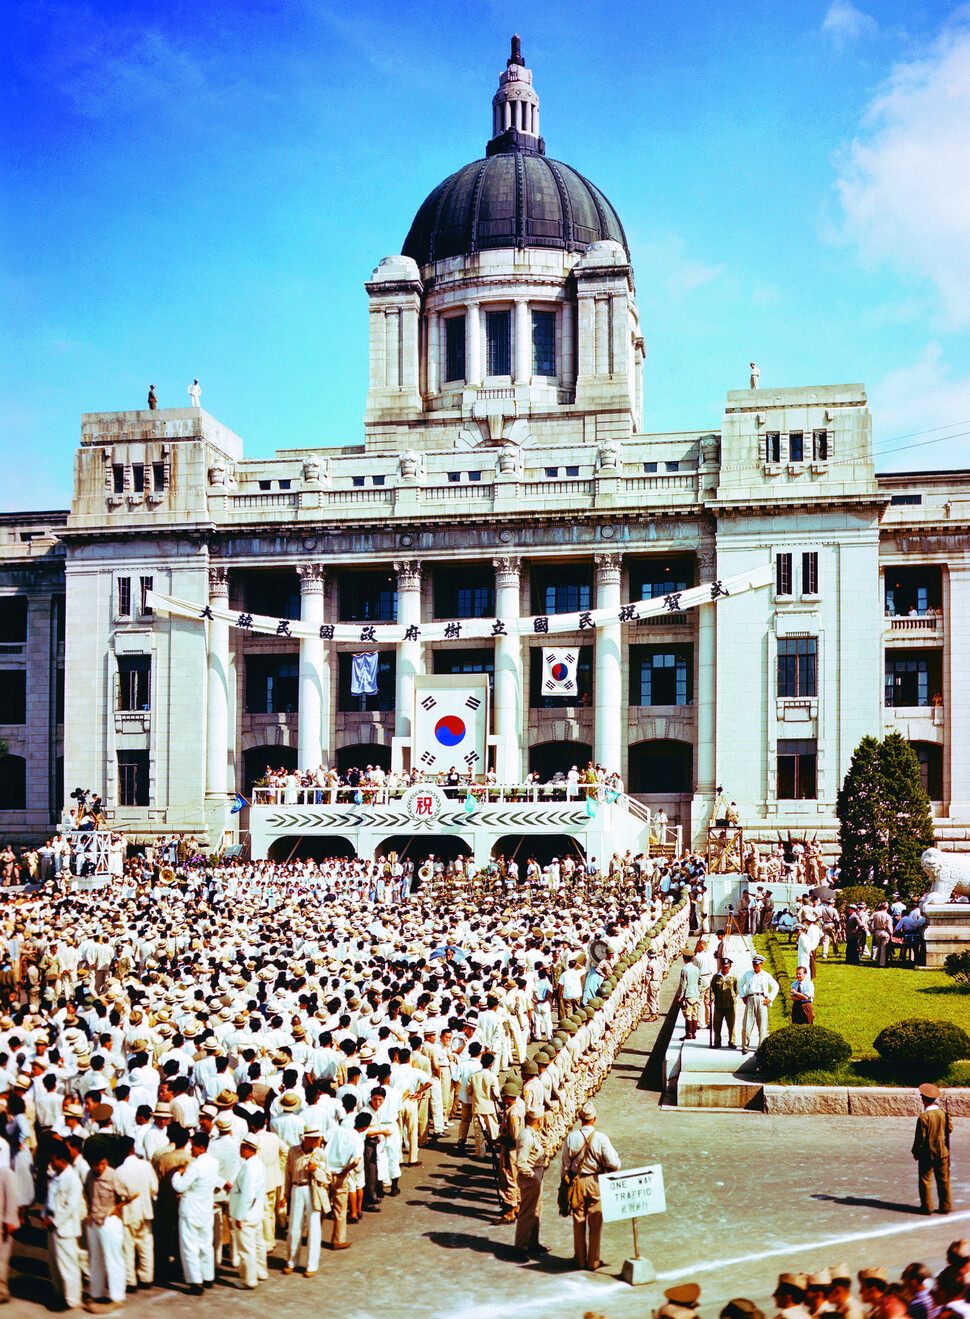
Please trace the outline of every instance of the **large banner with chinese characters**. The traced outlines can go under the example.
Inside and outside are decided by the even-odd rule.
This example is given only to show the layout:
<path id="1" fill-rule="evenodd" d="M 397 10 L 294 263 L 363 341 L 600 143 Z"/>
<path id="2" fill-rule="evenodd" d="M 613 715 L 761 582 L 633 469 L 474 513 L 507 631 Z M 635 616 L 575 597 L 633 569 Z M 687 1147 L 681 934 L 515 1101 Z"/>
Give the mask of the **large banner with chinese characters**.
<path id="1" fill-rule="evenodd" d="M 681 613 L 691 608 L 768 585 L 774 574 L 770 563 L 754 570 L 655 598 L 602 609 L 563 614 L 522 617 L 423 622 L 413 625 L 344 623 L 307 624 L 297 620 L 264 616 L 203 602 L 195 602 L 151 591 L 146 593 L 149 606 L 158 612 L 199 620 L 217 620 L 254 633 L 299 638 L 313 638 L 364 645 L 392 644 L 404 640 L 423 641 L 495 638 L 501 636 L 542 636 L 589 631 L 616 622 L 632 624 L 667 613 Z"/>
<path id="2" fill-rule="evenodd" d="M 487 675 L 417 675 L 414 680 L 415 706 L 412 724 L 412 765 L 430 773 L 447 772 L 452 766 L 461 774 L 481 775 L 485 772 L 486 754 L 488 687 Z"/>

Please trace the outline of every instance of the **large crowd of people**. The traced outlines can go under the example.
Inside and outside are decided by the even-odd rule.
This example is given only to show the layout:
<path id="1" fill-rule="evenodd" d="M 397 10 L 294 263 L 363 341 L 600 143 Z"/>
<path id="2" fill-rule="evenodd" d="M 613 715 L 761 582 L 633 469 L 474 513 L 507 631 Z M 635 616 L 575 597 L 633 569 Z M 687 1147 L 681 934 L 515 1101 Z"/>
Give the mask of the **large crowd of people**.
<path id="1" fill-rule="evenodd" d="M 512 1156 L 522 1128 L 533 1131 L 533 1163 L 548 1164 L 608 1073 L 622 1042 L 645 1013 L 656 1018 L 662 977 L 687 936 L 686 869 L 661 893 L 631 885 L 592 885 L 580 906 L 554 887 L 463 898 L 460 886 L 429 901 L 383 862 L 161 864 L 137 856 L 104 888 L 68 893 L 61 876 L 7 901 L 2 917 L 0 1073 L 5 1139 L 0 1142 L 0 1202 L 7 1225 L 0 1257 L 3 1292 L 13 1232 L 44 1229 L 52 1282 L 67 1307 L 114 1308 L 131 1289 L 173 1282 L 201 1295 L 220 1269 L 238 1272 L 240 1286 L 254 1287 L 267 1277 L 267 1252 L 281 1251 L 284 1272 L 318 1269 L 325 1219 L 336 1251 L 352 1244 L 352 1227 L 377 1213 L 430 1139 L 451 1140 L 493 1161 L 503 1223 L 524 1209 Z"/>

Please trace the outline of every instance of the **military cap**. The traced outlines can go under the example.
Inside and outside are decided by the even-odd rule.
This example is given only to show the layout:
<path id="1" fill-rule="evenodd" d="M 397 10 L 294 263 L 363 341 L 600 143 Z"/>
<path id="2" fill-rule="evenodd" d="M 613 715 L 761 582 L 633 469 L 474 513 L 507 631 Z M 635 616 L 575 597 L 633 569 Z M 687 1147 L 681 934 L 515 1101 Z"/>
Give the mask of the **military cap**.
<path id="1" fill-rule="evenodd" d="M 937 1099 L 940 1095 L 940 1091 L 938 1087 L 931 1083 L 924 1083 L 919 1086 L 918 1091 L 921 1096 L 933 1100 Z"/>
<path id="2" fill-rule="evenodd" d="M 520 1096 L 521 1090 L 519 1085 L 513 1081 L 505 1083 L 501 1091 L 501 1097 L 514 1099 Z"/>
<path id="3" fill-rule="evenodd" d="M 522 1075 L 530 1077 L 534 1077 L 538 1075 L 538 1067 L 535 1061 L 531 1059 L 527 1059 L 522 1065 Z"/>
<path id="4" fill-rule="evenodd" d="M 110 1121 L 113 1115 L 113 1109 L 111 1105 L 102 1102 L 94 1107 L 91 1115 L 94 1122 L 99 1123 Z"/>
<path id="5" fill-rule="evenodd" d="M 687 1283 L 665 1290 L 664 1294 L 667 1299 L 676 1305 L 693 1307 L 698 1304 L 701 1292 L 700 1286 L 695 1283 Z"/>
<path id="6" fill-rule="evenodd" d="M 763 1312 L 756 1306 L 754 1302 L 746 1298 L 734 1298 L 720 1311 L 720 1319 L 765 1319 Z"/>

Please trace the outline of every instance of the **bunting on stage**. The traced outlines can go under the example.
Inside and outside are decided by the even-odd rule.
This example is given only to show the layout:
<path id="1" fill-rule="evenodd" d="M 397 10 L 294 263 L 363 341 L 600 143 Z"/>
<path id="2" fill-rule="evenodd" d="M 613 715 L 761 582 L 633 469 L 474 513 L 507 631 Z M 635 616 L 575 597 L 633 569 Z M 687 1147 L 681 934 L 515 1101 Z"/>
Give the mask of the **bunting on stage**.
<path id="1" fill-rule="evenodd" d="M 422 622 L 408 626 L 390 623 L 326 623 L 314 626 L 297 620 L 270 617 L 189 600 L 152 591 L 146 593 L 149 606 L 157 612 L 203 621 L 220 621 L 238 629 L 265 635 L 360 644 L 392 644 L 403 640 L 424 641 L 471 639 L 477 640 L 505 636 L 546 636 L 575 632 L 593 632 L 598 628 L 621 623 L 636 624 L 643 620 L 668 613 L 673 614 L 768 585 L 774 576 L 771 563 L 758 568 L 659 597 L 605 609 L 527 617 Z"/>

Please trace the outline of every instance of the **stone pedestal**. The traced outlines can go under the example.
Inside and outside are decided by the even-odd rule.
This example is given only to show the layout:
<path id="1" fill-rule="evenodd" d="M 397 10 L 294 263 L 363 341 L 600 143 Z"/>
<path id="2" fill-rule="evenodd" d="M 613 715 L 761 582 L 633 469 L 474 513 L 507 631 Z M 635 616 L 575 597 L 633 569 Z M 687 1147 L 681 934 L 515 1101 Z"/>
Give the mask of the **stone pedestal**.
<path id="1" fill-rule="evenodd" d="M 622 1265 L 622 1280 L 631 1285 L 643 1285 L 656 1281 L 657 1276 L 655 1267 L 651 1261 L 645 1257 L 627 1258 Z"/>
<path id="2" fill-rule="evenodd" d="M 960 903 L 956 904 L 927 904 L 923 911 L 927 922 L 924 932 L 927 968 L 941 968 L 948 953 L 967 951 L 970 947 L 970 904 Z"/>

